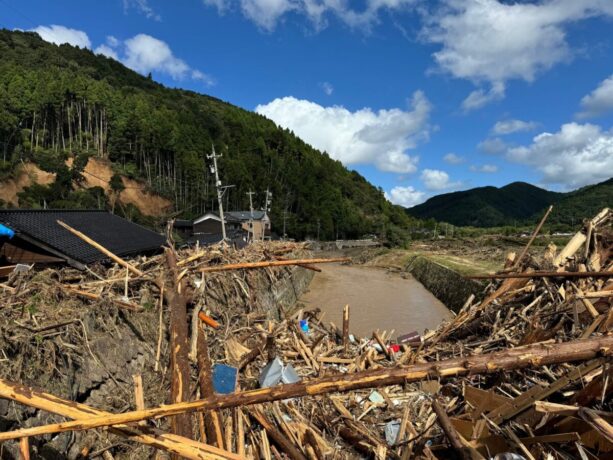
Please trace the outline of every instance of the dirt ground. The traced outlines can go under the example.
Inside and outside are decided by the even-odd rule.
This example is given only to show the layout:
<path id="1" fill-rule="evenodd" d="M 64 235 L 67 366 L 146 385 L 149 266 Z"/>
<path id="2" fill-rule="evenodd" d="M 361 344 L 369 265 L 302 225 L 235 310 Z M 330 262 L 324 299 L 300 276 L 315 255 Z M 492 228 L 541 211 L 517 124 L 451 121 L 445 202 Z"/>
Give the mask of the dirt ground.
<path id="1" fill-rule="evenodd" d="M 425 256 L 442 265 L 463 275 L 468 275 L 482 273 L 492 273 L 503 268 L 504 262 L 508 253 L 513 252 L 519 254 L 528 242 L 528 238 L 496 236 L 483 236 L 485 237 L 414 241 L 408 249 L 389 249 L 385 248 L 350 250 L 355 252 L 353 256 L 362 263 L 368 266 L 373 266 L 402 269 L 414 256 Z M 539 255 L 548 244 L 556 244 L 559 248 L 567 241 L 560 239 L 554 239 L 543 236 L 536 239 L 529 253 Z"/>

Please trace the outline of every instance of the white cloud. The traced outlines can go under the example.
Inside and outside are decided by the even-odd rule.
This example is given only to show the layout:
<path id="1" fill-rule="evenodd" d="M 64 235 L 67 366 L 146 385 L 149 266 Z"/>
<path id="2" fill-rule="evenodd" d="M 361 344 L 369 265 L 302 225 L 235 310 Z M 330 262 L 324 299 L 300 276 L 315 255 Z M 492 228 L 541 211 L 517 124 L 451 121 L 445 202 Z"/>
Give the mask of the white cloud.
<path id="1" fill-rule="evenodd" d="M 389 191 L 391 192 L 385 194 L 386 199 L 392 203 L 408 208 L 424 202 L 427 196 L 426 193 L 417 190 L 411 186 L 404 187 L 400 186 L 396 186 Z"/>
<path id="2" fill-rule="evenodd" d="M 467 160 L 465 158 L 454 153 L 447 153 L 443 158 L 444 161 L 449 164 L 456 165 L 460 164 L 465 162 Z"/>
<path id="3" fill-rule="evenodd" d="M 268 31 L 272 31 L 280 20 L 288 13 L 300 14 L 307 17 L 318 31 L 327 26 L 327 17 L 333 15 L 351 27 L 360 27 L 366 30 L 374 23 L 378 21 L 379 15 L 382 10 L 401 10 L 415 4 L 418 0 L 366 0 L 364 7 L 360 10 L 353 9 L 346 0 L 202 0 L 205 5 L 215 7 L 219 13 L 223 14 L 238 5 L 244 16 L 252 21 L 262 29 Z"/>
<path id="4" fill-rule="evenodd" d="M 241 0 L 241 9 L 244 15 L 262 28 L 269 31 L 274 29 L 279 18 L 288 12 L 296 9 L 297 5 L 292 0 Z"/>
<path id="5" fill-rule="evenodd" d="M 610 178 L 613 170 L 613 131 L 603 131 L 601 127 L 591 124 L 568 123 L 563 125 L 557 133 L 542 133 L 534 137 L 532 145 L 508 149 L 507 158 L 512 161 L 533 166 L 543 174 L 542 182 L 546 184 L 559 184 L 568 189 L 596 183 Z"/>
<path id="6" fill-rule="evenodd" d="M 328 82 L 322 82 L 320 85 L 321 88 L 325 94 L 329 96 L 330 94 L 331 96 L 334 91 L 334 88 L 332 84 Z"/>
<path id="7" fill-rule="evenodd" d="M 139 34 L 122 42 L 113 36 L 107 36 L 106 44 L 102 44 L 95 48 L 94 52 L 118 60 L 128 67 L 142 74 L 146 74 L 153 71 L 167 74 L 176 80 L 187 78 L 201 81 L 208 85 L 213 84 L 212 78 L 199 70 L 192 68 L 182 60 L 176 57 L 167 43 L 147 34 Z M 85 32 L 58 25 L 40 26 L 32 30 L 38 33 L 43 40 L 57 44 L 67 43 L 85 48 L 91 48 L 92 44 Z M 121 48 L 123 53 L 118 52 Z"/>
<path id="8" fill-rule="evenodd" d="M 160 71 L 169 74 L 175 79 L 183 79 L 191 68 L 184 61 L 174 56 L 168 44 L 163 41 L 146 34 L 139 34 L 125 41 L 125 55 L 123 59 L 124 64 L 134 70 L 140 73 L 145 74 L 152 71 Z"/>
<path id="9" fill-rule="evenodd" d="M 596 16 L 613 14 L 613 4 L 608 0 L 544 0 L 538 3 L 516 2 L 501 2 L 497 0 L 444 0 L 443 7 L 426 18 L 426 24 L 421 34 L 427 41 L 441 45 L 441 49 L 432 55 L 439 68 L 455 77 L 470 80 L 478 84 L 489 83 L 498 91 L 476 90 L 464 104 L 474 108 L 504 97 L 504 91 L 500 91 L 500 85 L 511 79 L 533 81 L 538 74 L 572 58 L 573 53 L 566 40 L 566 27 L 573 22 Z"/>
<path id="10" fill-rule="evenodd" d="M 582 111 L 576 115 L 579 118 L 585 118 L 596 117 L 613 110 L 613 74 L 610 77 L 601 82 L 599 86 L 590 93 L 582 98 L 581 103 Z"/>
<path id="11" fill-rule="evenodd" d="M 97 47 L 94 51 L 96 54 L 100 54 L 113 59 L 119 61 L 119 58 L 117 53 L 114 49 L 109 46 L 105 44 L 102 44 Z"/>
<path id="12" fill-rule="evenodd" d="M 31 30 L 34 32 L 38 33 L 43 40 L 59 45 L 64 44 L 68 44 L 84 48 L 91 48 L 91 42 L 88 36 L 85 32 L 60 25 L 41 26 Z"/>
<path id="13" fill-rule="evenodd" d="M 478 149 L 490 154 L 499 154 L 504 152 L 508 149 L 508 145 L 500 138 L 488 138 L 477 145 Z"/>
<path id="14" fill-rule="evenodd" d="M 500 82 L 494 82 L 489 90 L 479 89 L 473 91 L 466 97 L 462 103 L 462 109 L 466 112 L 480 108 L 492 102 L 504 99 L 505 95 L 505 85 Z"/>
<path id="15" fill-rule="evenodd" d="M 429 135 L 428 122 L 431 106 L 424 94 L 420 91 L 416 91 L 411 100 L 411 109 L 406 111 L 398 108 L 374 111 L 368 107 L 352 112 L 341 106 L 325 107 L 315 103 L 290 97 L 278 98 L 267 104 L 257 106 L 255 111 L 273 120 L 280 126 L 290 129 L 297 135 L 318 149 L 328 152 L 332 158 L 342 161 L 345 165 L 360 164 L 373 164 L 382 171 L 401 173 L 416 172 L 418 158 L 407 153 L 409 149 L 414 149 L 419 141 L 427 140 Z"/>
<path id="16" fill-rule="evenodd" d="M 140 14 L 144 15 L 147 19 L 151 19 L 157 21 L 161 21 L 161 16 L 155 12 L 153 8 L 149 4 L 148 0 L 123 0 L 124 12 L 126 12 L 131 8 L 136 9 Z"/>
<path id="17" fill-rule="evenodd" d="M 490 173 L 495 173 L 498 171 L 498 167 L 495 165 L 486 164 L 479 166 L 471 165 L 469 169 L 473 172 Z"/>
<path id="18" fill-rule="evenodd" d="M 520 120 L 515 119 L 506 120 L 497 122 L 492 129 L 493 134 L 504 135 L 511 134 L 517 132 L 531 131 L 535 129 L 539 125 L 534 122 L 528 122 Z"/>
<path id="19" fill-rule="evenodd" d="M 449 176 L 446 172 L 439 170 L 428 169 L 424 169 L 421 175 L 421 179 L 425 186 L 427 190 L 438 191 L 452 188 L 460 186 L 460 182 L 451 182 Z"/>

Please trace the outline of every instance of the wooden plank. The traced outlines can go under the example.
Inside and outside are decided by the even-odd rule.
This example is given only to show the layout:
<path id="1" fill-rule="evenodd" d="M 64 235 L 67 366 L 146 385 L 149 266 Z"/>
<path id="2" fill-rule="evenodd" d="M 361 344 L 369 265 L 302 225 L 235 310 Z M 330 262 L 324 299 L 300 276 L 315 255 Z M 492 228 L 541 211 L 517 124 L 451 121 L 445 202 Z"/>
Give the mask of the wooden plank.
<path id="1" fill-rule="evenodd" d="M 603 364 L 603 359 L 597 359 L 577 367 L 548 386 L 545 387 L 535 386 L 521 395 L 517 397 L 511 402 L 492 411 L 487 414 L 487 418 L 498 424 L 513 417 L 533 405 L 535 401 L 541 400 L 565 387 L 572 382 L 581 378 L 589 372 L 597 368 Z"/>

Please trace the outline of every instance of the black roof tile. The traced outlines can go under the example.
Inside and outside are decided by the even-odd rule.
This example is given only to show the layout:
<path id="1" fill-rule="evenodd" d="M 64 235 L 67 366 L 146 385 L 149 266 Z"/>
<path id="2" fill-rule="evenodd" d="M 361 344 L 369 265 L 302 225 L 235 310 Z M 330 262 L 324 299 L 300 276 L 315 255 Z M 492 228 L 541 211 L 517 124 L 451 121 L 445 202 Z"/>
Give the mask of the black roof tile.
<path id="1" fill-rule="evenodd" d="M 65 229 L 55 222 L 59 220 L 80 231 L 120 257 L 159 249 L 165 242 L 165 238 L 159 234 L 105 211 L 89 210 L 0 210 L 0 222 L 16 232 L 16 237 L 22 237 L 32 243 L 41 243 L 42 247 L 47 246 L 71 259 L 84 264 L 95 262 L 107 258 L 106 256 Z"/>

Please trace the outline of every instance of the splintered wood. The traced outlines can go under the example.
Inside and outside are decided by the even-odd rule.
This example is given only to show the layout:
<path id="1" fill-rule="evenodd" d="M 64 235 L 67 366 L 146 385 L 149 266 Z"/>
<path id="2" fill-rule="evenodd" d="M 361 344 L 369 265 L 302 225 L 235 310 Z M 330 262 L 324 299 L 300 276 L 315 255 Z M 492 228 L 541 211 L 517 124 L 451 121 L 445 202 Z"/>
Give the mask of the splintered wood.
<path id="1" fill-rule="evenodd" d="M 0 379 L 0 397 L 73 420 L 12 426 L 13 431 L 0 433 L 0 440 L 29 456 L 39 438 L 70 431 L 74 436 L 107 426 L 111 435 L 187 458 L 310 459 L 438 459 L 573 459 L 610 458 L 613 454 L 613 362 L 613 236 L 611 211 L 606 209 L 587 222 L 559 253 L 550 247 L 545 257 L 536 257 L 532 244 L 549 214 L 548 210 L 518 258 L 513 258 L 482 292 L 470 297 L 451 321 L 423 334 L 400 330 L 399 339 L 373 325 L 372 337 L 350 337 L 350 305 L 344 306 L 342 327 L 325 323 L 323 313 L 264 301 L 291 270 L 313 270 L 313 264 L 347 259 L 312 259 L 303 245 L 292 243 L 255 243 L 240 251 L 222 245 L 206 248 L 186 249 L 147 259 L 120 261 L 93 278 L 88 274 L 58 276 L 61 282 L 53 284 L 56 294 L 82 303 L 82 308 L 116 308 L 126 317 L 149 314 L 146 301 L 161 308 L 151 312 L 154 330 L 158 331 L 158 313 L 165 321 L 150 348 L 170 339 L 171 351 L 146 365 L 128 386 L 128 399 L 137 403 L 116 411 L 105 411 L 35 390 L 22 384 Z M 10 279 L 1 294 L 12 306 L 28 305 L 27 280 Z M 71 327 L 72 320 L 30 325 L 17 315 L 15 325 L 30 330 Z M 152 398 L 142 387 L 151 374 L 161 385 L 167 401 Z M 97 448 L 117 458 L 132 458 L 132 451 L 108 445 Z M 126 270 L 137 276 L 125 278 Z M 166 369 L 164 378 L 157 369 Z"/>

